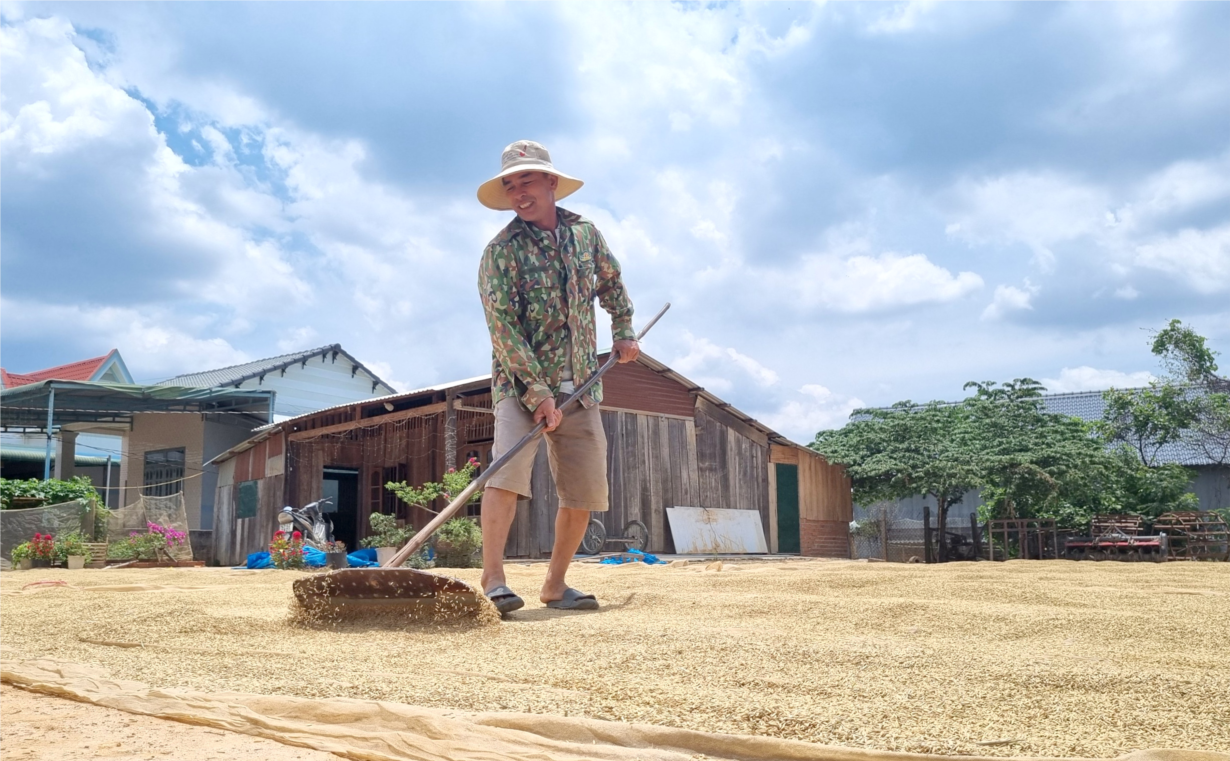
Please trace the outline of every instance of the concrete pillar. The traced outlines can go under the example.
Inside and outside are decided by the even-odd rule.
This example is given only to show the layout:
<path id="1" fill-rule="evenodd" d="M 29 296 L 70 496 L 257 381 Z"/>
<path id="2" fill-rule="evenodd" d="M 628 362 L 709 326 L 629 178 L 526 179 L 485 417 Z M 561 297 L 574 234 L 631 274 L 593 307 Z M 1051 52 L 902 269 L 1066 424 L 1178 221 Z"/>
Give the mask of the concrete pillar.
<path id="1" fill-rule="evenodd" d="M 72 478 L 75 472 L 75 450 L 78 433 L 61 429 L 56 442 L 56 450 L 54 470 L 54 478 L 62 480 L 68 480 Z"/>

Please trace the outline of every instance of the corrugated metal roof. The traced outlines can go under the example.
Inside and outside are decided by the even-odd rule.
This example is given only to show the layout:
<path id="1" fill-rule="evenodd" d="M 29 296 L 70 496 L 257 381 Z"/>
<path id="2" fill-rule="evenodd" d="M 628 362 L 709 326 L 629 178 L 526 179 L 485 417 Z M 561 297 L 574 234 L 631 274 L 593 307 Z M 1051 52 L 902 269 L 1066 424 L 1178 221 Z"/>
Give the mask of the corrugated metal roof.
<path id="1" fill-rule="evenodd" d="M 5 446 L 0 448 L 0 459 L 12 462 L 44 462 L 46 454 L 45 449 L 32 449 L 28 447 L 11 447 Z M 76 454 L 74 460 L 76 466 L 104 466 L 107 462 L 107 457 L 103 456 Z M 120 463 L 120 457 L 116 456 L 111 460 L 117 467 Z M 51 461 L 55 461 L 56 457 L 53 450 Z"/>
<path id="2" fill-rule="evenodd" d="M 1048 412 L 1067 415 L 1091 422 L 1102 420 L 1106 405 L 1102 390 L 1043 395 L 1043 404 Z M 1199 447 L 1187 442 L 1180 441 L 1163 445 L 1156 454 L 1156 463 L 1161 464 L 1176 463 L 1187 466 L 1207 465 L 1216 464 Z M 1146 389 L 1119 389 L 1129 391 Z"/>
<path id="3" fill-rule="evenodd" d="M 388 389 L 393 388 L 342 348 L 339 343 L 313 349 L 291 353 L 217 369 L 180 375 L 160 382 L 155 385 L 211 388 L 215 387 L 232 386 L 293 365 L 315 357 L 335 352 L 344 356 L 370 376 L 374 381 Z"/>
<path id="4" fill-rule="evenodd" d="M 317 415 L 361 404 L 365 405 L 403 399 L 426 393 L 432 393 L 489 379 L 490 374 L 405 392 L 400 392 L 392 394 L 339 404 L 315 410 L 256 428 L 253 432 L 257 433 Z"/>
<path id="5" fill-rule="evenodd" d="M 337 405 L 301 415 L 254 429 L 252 438 L 214 457 L 210 462 L 218 462 L 251 448 L 277 430 L 290 429 L 296 421 L 328 412 L 355 406 L 398 401 L 423 394 L 440 392 L 490 379 L 490 373 L 466 379 L 444 383 L 412 391 Z M 815 453 L 799 444 L 790 440 L 713 395 L 642 351 L 638 362 L 679 383 L 716 406 L 764 434 L 773 443 L 804 449 L 814 455 Z M 380 416 L 364 419 L 374 425 L 380 424 Z M 598 354 L 610 354 L 608 349 Z"/>

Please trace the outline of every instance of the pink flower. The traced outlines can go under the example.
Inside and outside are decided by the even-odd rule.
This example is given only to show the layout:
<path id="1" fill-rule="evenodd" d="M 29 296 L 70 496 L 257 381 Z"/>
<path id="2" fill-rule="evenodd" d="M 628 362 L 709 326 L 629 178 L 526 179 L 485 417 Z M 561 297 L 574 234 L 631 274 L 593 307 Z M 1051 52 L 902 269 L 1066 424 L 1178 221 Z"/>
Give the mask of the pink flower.
<path id="1" fill-rule="evenodd" d="M 449 468 L 448 473 L 452 474 L 456 472 L 456 469 L 454 468 Z"/>

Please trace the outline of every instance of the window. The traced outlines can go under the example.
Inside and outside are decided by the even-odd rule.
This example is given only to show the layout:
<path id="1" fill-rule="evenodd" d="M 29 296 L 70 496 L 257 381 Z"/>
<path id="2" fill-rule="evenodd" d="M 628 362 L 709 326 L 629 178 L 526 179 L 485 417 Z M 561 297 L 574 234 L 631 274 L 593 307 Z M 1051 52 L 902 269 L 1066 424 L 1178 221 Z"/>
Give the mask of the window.
<path id="1" fill-rule="evenodd" d="M 143 493 L 146 496 L 168 496 L 180 493 L 183 489 L 183 483 L 185 464 L 185 448 L 147 451 L 144 456 Z"/>
<path id="2" fill-rule="evenodd" d="M 255 480 L 241 482 L 238 486 L 238 500 L 236 514 L 236 519 L 253 518 L 257 516 L 259 500 L 259 483 Z"/>

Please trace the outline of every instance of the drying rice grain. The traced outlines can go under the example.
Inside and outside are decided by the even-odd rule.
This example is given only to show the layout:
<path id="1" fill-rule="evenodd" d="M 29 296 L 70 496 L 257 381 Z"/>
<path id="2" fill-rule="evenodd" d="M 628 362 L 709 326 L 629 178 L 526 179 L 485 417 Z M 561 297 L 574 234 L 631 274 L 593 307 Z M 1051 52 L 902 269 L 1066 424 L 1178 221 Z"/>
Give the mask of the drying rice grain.
<path id="1" fill-rule="evenodd" d="M 303 627 L 287 618 L 295 572 L 177 569 L 5 572 L 0 578 L 4 658 L 49 657 L 104 666 L 116 677 L 167 687 L 325 697 L 355 697 L 479 711 L 518 711 L 633 721 L 712 731 L 767 735 L 854 747 L 955 754 L 1114 757 L 1136 748 L 1167 747 L 1213 750 L 1230 749 L 1230 565 L 1209 563 L 1144 564 L 1037 562 L 918 565 L 801 562 L 733 563 L 740 573 L 705 573 L 703 564 L 673 567 L 576 565 L 568 578 L 574 586 L 597 594 L 604 608 L 592 613 L 551 610 L 536 601 L 546 566 L 509 566 L 508 583 L 528 604 L 501 625 L 394 623 Z M 16 595 L 22 584 L 45 578 L 68 580 L 73 587 L 32 587 Z M 88 591 L 105 581 L 112 590 L 160 587 L 157 591 Z M 473 584 L 480 572 L 464 569 L 455 574 Z"/>

